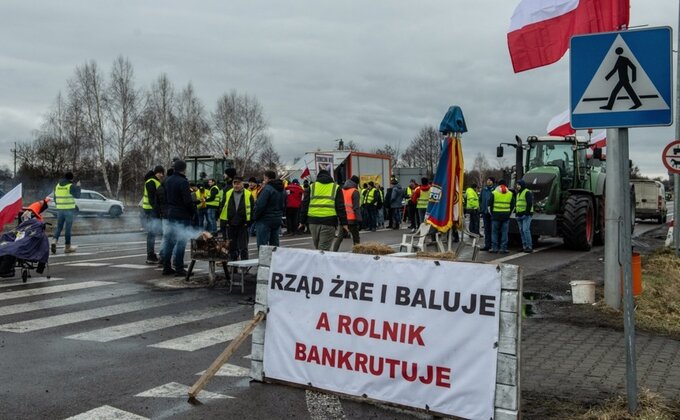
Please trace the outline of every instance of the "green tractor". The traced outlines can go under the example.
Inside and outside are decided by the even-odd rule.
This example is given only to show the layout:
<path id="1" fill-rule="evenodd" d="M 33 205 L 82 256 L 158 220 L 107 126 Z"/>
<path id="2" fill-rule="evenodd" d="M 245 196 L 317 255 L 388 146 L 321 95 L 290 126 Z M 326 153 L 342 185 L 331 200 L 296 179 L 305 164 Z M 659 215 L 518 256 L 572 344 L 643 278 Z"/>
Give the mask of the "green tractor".
<path id="1" fill-rule="evenodd" d="M 604 244 L 605 212 L 605 167 L 600 149 L 595 150 L 592 157 L 586 155 L 590 145 L 587 141 L 573 136 L 561 137 L 550 136 L 542 137 L 530 136 L 524 144 L 521 139 L 516 135 L 516 144 L 502 143 L 497 149 L 497 157 L 503 157 L 503 145 L 514 147 L 516 151 L 516 163 L 515 180 L 523 178 L 534 196 L 534 213 L 531 226 L 532 237 L 537 240 L 540 235 L 561 236 L 567 248 L 577 250 L 590 250 L 593 244 Z M 517 223 L 510 222 L 510 235 L 518 236 Z M 522 157 L 526 150 L 526 162 Z"/>
<path id="2" fill-rule="evenodd" d="M 234 160 L 229 158 L 209 155 L 196 155 L 194 156 L 186 156 L 184 159 L 187 165 L 186 175 L 189 182 L 197 185 L 202 184 L 207 185 L 207 180 L 213 178 L 219 183 L 223 182 L 224 172 L 226 169 L 234 167 Z"/>

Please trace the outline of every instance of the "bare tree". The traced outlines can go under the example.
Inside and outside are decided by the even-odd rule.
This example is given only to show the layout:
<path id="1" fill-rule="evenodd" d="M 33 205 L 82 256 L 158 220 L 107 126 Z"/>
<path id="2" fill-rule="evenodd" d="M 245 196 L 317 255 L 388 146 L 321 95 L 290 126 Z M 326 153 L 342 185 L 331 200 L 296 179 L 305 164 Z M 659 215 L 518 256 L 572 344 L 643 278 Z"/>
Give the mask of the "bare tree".
<path id="1" fill-rule="evenodd" d="M 357 143 L 353 140 L 350 140 L 344 144 L 344 150 L 355 151 L 359 151 L 359 147 Z"/>
<path id="2" fill-rule="evenodd" d="M 145 166 L 150 168 L 159 162 L 169 163 L 177 153 L 170 148 L 170 140 L 173 128 L 176 118 L 175 113 L 175 104 L 176 100 L 175 96 L 174 87 L 167 75 L 163 73 L 158 78 L 151 86 L 146 96 L 146 104 L 142 118 L 143 132 L 140 137 L 140 148 L 146 152 L 146 159 Z"/>
<path id="3" fill-rule="evenodd" d="M 373 153 L 382 155 L 389 156 L 391 160 L 391 164 L 393 168 L 398 166 L 399 162 L 400 152 L 400 146 L 395 147 L 389 144 L 382 146 L 384 147 L 373 149 Z"/>
<path id="4" fill-rule="evenodd" d="M 98 165 L 102 175 L 108 194 L 112 196 L 112 191 L 109 179 L 107 164 L 107 153 L 109 146 L 110 138 L 106 125 L 106 115 L 107 93 L 104 86 L 104 80 L 95 61 L 90 62 L 76 68 L 74 83 L 75 93 L 82 104 L 85 112 L 85 121 L 87 132 L 94 143 Z"/>
<path id="5" fill-rule="evenodd" d="M 471 173 L 476 172 L 476 178 L 475 180 L 478 186 L 483 186 L 485 180 L 488 176 L 488 172 L 492 169 L 486 157 L 483 153 L 479 152 L 475 157 Z"/>
<path id="6" fill-rule="evenodd" d="M 240 173 L 248 172 L 248 167 L 258 152 L 265 146 L 267 137 L 266 133 L 268 126 L 263 114 L 263 110 L 257 99 L 246 94 L 240 96 L 234 89 L 228 94 L 224 95 L 218 99 L 217 107 L 212 117 L 214 129 L 211 144 L 215 152 L 226 150 L 229 155 L 235 159 L 236 170 Z"/>
<path id="7" fill-rule="evenodd" d="M 118 198 L 120 193 L 124 177 L 124 158 L 136 139 L 139 127 L 138 122 L 140 115 L 140 96 L 134 85 L 134 73 L 132 65 L 127 58 L 120 56 L 113 63 L 107 95 L 107 113 L 112 130 L 112 145 L 115 159 L 113 163 L 118 166 L 118 173 L 114 197 Z"/>
<path id="8" fill-rule="evenodd" d="M 429 177 L 433 177 L 436 169 L 441 147 L 441 137 L 434 127 L 427 126 L 422 128 L 418 134 L 411 142 L 409 146 L 402 155 L 402 159 L 411 167 L 420 167 L 425 168 Z"/>
<path id="9" fill-rule="evenodd" d="M 259 162 L 263 170 L 273 170 L 278 172 L 281 167 L 281 160 L 280 156 L 274 148 L 271 139 L 267 138 L 264 146 L 261 151 L 259 155 Z"/>
<path id="10" fill-rule="evenodd" d="M 170 141 L 170 148 L 182 157 L 189 155 L 203 154 L 202 152 L 207 149 L 206 142 L 210 132 L 210 126 L 206 117 L 204 107 L 200 100 L 195 94 L 193 87 L 190 82 L 182 91 L 177 99 L 174 114 L 174 129 Z"/>

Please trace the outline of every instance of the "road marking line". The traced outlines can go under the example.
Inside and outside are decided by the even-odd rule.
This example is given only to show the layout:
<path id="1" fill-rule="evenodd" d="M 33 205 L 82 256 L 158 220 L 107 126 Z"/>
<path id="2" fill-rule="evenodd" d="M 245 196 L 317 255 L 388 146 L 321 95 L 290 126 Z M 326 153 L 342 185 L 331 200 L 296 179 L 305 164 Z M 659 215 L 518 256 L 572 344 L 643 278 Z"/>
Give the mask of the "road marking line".
<path id="1" fill-rule="evenodd" d="M 223 316 L 241 309 L 239 308 L 232 308 L 228 309 L 222 308 L 210 308 L 206 310 L 194 310 L 183 314 L 169 315 L 132 322 L 76 334 L 64 338 L 88 341 L 107 342 L 175 326 L 218 316 Z"/>
<path id="2" fill-rule="evenodd" d="M 191 297 L 185 296 L 171 298 L 167 297 L 149 299 L 128 303 L 119 304 L 47 317 L 33 319 L 10 323 L 0 325 L 0 331 L 23 333 L 66 325 L 111 316 L 178 303 L 182 301 L 191 300 Z"/>
<path id="3" fill-rule="evenodd" d="M 107 285 L 117 284 L 113 282 L 93 281 L 86 281 L 88 282 L 74 283 L 56 286 L 52 286 L 7 292 L 0 294 L 0 301 L 25 297 L 41 295 L 89 288 Z"/>
<path id="4" fill-rule="evenodd" d="M 338 396 L 326 394 L 310 390 L 306 390 L 305 394 L 306 404 L 311 420 L 342 419 L 346 418 L 346 417 Z"/>
<path id="5" fill-rule="evenodd" d="M 45 277 L 34 277 L 36 278 L 31 278 L 29 282 L 25 283 L 21 280 L 14 281 L 6 283 L 3 282 L 0 286 L 0 288 L 6 288 L 15 286 L 20 285 L 28 286 L 29 285 L 64 280 L 64 278 L 54 277 L 49 278 Z"/>
<path id="6" fill-rule="evenodd" d="M 140 257 L 145 256 L 148 254 L 145 253 L 141 254 L 125 255 L 113 257 L 101 258 L 90 259 L 79 261 L 80 263 L 91 262 L 111 260 L 120 259 L 126 259 Z M 73 262 L 60 262 L 56 263 L 50 264 L 50 266 L 64 265 L 72 263 Z"/>
<path id="7" fill-rule="evenodd" d="M 182 351 L 188 351 L 190 352 L 205 348 L 219 343 L 223 343 L 235 339 L 249 321 L 241 322 L 184 336 L 150 345 L 149 347 L 161 348 Z"/>
<path id="8" fill-rule="evenodd" d="M 53 258 L 72 257 L 82 256 L 87 255 L 94 255 L 94 253 L 90 252 L 82 253 L 84 252 L 78 252 L 76 253 L 64 254 L 50 255 L 49 259 Z"/>
<path id="9" fill-rule="evenodd" d="M 243 367 L 227 363 L 222 366 L 215 374 L 215 376 L 228 377 L 247 377 L 250 373 L 250 369 Z M 202 375 L 206 372 L 204 371 L 195 374 L 198 375 Z"/>
<path id="10" fill-rule="evenodd" d="M 69 417 L 64 420 L 89 420 L 93 419 L 102 420 L 150 420 L 146 417 L 141 416 L 106 405 L 100 407 L 93 409 L 75 416 Z"/>
<path id="11" fill-rule="evenodd" d="M 111 265 L 108 263 L 68 263 L 64 266 L 71 267 L 99 267 Z"/>
<path id="12" fill-rule="evenodd" d="M 174 382 L 171 382 L 134 395 L 137 397 L 171 398 L 187 398 L 190 387 L 189 386 Z M 232 399 L 236 397 L 210 392 L 204 390 L 200 392 L 200 400 L 209 399 Z"/>
<path id="13" fill-rule="evenodd" d="M 155 267 L 155 265 L 151 265 L 147 264 L 148 265 L 138 264 L 121 264 L 117 265 L 111 265 L 111 267 L 118 268 L 139 269 L 146 269 Z"/>
<path id="14" fill-rule="evenodd" d="M 531 255 L 531 253 L 527 253 L 519 252 L 520 253 L 510 255 L 489 261 L 489 263 L 500 263 L 526 256 Z M 534 249 L 533 254 L 563 245 L 560 243 L 557 243 L 540 248 Z"/>
<path id="15" fill-rule="evenodd" d="M 74 295 L 58 298 L 50 299 L 29 303 L 10 305 L 0 307 L 0 316 L 3 316 L 33 311 L 90 302 L 98 300 L 109 299 L 135 294 L 140 291 L 128 289 L 123 290 L 99 291 L 95 293 L 78 295 Z"/>

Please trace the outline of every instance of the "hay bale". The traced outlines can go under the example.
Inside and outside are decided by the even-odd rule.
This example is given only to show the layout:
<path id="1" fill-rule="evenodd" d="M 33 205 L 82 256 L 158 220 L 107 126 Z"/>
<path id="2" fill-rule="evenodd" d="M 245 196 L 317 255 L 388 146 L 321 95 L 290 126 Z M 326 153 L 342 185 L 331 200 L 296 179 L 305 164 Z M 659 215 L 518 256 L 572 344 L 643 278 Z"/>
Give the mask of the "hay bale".
<path id="1" fill-rule="evenodd" d="M 386 245 L 382 243 L 374 242 L 370 242 L 366 243 L 361 243 L 353 246 L 352 253 L 372 255 L 386 255 L 391 254 L 395 252 L 391 247 Z"/>
<path id="2" fill-rule="evenodd" d="M 453 252 L 419 252 L 416 254 L 416 258 L 421 259 L 443 260 L 444 261 L 457 261 L 457 255 Z"/>

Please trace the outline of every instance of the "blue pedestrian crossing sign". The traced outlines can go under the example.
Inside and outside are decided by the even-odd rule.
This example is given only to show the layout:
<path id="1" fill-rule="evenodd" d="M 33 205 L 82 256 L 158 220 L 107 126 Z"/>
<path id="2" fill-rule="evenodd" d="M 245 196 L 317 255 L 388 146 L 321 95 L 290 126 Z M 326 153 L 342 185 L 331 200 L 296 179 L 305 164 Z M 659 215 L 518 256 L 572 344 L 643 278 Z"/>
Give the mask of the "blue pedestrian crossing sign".
<path id="1" fill-rule="evenodd" d="M 672 65 L 672 32 L 670 27 L 652 28 L 575 36 L 571 38 L 570 53 L 570 96 L 571 126 L 575 129 L 667 126 L 673 124 Z"/>

